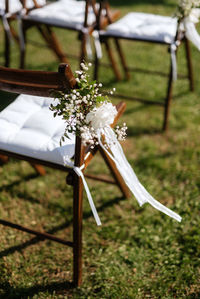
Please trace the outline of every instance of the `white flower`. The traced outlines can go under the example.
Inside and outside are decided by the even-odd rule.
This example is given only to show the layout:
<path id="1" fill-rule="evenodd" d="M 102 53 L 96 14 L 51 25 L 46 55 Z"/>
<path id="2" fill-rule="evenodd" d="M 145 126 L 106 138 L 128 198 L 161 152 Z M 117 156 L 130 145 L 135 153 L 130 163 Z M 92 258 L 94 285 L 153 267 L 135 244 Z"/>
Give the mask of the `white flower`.
<path id="1" fill-rule="evenodd" d="M 87 114 L 86 119 L 86 123 L 90 123 L 91 125 L 95 130 L 103 128 L 113 123 L 115 117 L 117 113 L 116 107 L 111 104 L 113 103 L 104 103 L 100 106 L 101 107 L 95 108 Z"/>

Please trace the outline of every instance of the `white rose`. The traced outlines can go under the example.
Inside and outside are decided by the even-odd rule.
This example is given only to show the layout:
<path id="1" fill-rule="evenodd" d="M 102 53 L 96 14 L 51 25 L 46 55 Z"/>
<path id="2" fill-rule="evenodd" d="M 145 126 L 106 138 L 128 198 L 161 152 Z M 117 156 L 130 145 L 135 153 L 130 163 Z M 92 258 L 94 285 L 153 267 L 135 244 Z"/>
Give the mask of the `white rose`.
<path id="1" fill-rule="evenodd" d="M 107 126 L 112 124 L 117 113 L 116 107 L 111 104 L 113 103 L 103 103 L 100 107 L 96 108 L 95 108 L 87 114 L 86 118 L 86 122 L 89 123 L 91 123 L 91 125 L 95 130 L 106 127 Z"/>

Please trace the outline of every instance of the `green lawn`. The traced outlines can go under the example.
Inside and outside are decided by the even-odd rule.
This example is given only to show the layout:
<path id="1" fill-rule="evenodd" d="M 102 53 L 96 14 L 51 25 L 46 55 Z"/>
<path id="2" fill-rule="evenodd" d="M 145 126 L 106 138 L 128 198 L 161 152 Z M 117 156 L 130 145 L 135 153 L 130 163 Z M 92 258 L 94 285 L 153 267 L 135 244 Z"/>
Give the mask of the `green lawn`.
<path id="1" fill-rule="evenodd" d="M 200 191 L 200 81 L 199 77 L 200 61 L 200 53 L 191 45 L 195 82 L 195 92 L 190 92 L 187 79 L 181 79 L 175 82 L 173 99 L 170 116 L 170 129 L 166 135 L 161 132 L 163 113 L 162 107 L 146 105 L 133 101 L 127 102 L 127 109 L 121 120 L 128 124 L 128 137 L 123 146 L 127 157 L 142 183 L 155 198 L 181 215 L 183 219 L 180 224 L 146 204 L 140 209 L 135 199 L 124 200 L 116 187 L 87 180 L 102 222 L 102 227 L 97 227 L 90 210 L 86 196 L 84 196 L 83 269 L 83 285 L 75 290 L 71 285 L 72 254 L 70 248 L 48 241 L 41 241 L 35 237 L 0 226 L 0 298 L 10 299 L 17 298 L 117 298 L 169 298 L 200 298 Z M 30 165 L 23 161 L 12 160 L 7 164 L 0 167 L 0 217 L 53 233 L 60 237 L 71 238 L 72 228 L 72 189 L 65 185 L 65 173 L 48 169 L 45 177 L 38 177 Z M 115 82 L 112 70 L 101 66 L 100 71 L 100 80 L 107 89 L 116 87 L 117 92 L 153 100 L 162 99 L 165 95 L 167 84 L 167 78 L 153 75 L 147 75 L 142 72 L 133 72 L 130 81 Z M 123 42 L 122 45 L 130 65 L 136 68 L 153 69 L 167 72 L 169 68 L 169 56 L 165 47 L 140 43 Z M 132 10 L 172 15 L 176 6 L 176 0 L 111 0 L 112 6 L 121 10 L 122 15 Z M 28 42 L 27 69 L 56 70 L 58 65 L 56 58 L 47 48 Z M 79 53 L 79 45 L 76 34 L 62 30 L 55 30 L 67 53 Z M 106 173 L 107 170 L 98 155 L 87 169 L 94 173 Z M 178 57 L 178 74 L 186 74 L 185 48 L 181 46 Z M 18 66 L 19 54 L 17 47 L 12 44 L 12 67 Z M 32 28 L 28 35 L 28 40 L 36 40 L 43 43 L 37 32 Z M 73 70 L 77 69 L 79 61 L 69 57 Z M 0 60 L 3 65 L 3 49 L 1 45 L 0 52 Z M 5 107 L 5 101 L 1 101 L 1 108 Z M 103 61 L 108 62 L 105 54 Z"/>

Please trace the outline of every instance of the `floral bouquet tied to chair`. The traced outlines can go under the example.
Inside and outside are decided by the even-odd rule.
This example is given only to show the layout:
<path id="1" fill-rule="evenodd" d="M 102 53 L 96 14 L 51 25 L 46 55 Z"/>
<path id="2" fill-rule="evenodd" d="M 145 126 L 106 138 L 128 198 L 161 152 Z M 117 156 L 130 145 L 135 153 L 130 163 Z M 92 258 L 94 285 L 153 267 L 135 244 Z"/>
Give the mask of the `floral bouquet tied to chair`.
<path id="1" fill-rule="evenodd" d="M 97 224 L 101 226 L 101 223 L 94 204 L 88 187 L 83 175 L 84 164 L 79 167 L 80 168 L 75 167 L 69 156 L 65 154 L 64 146 L 62 148 L 62 143 L 66 138 L 70 138 L 68 133 L 75 134 L 80 137 L 84 146 L 88 146 L 93 149 L 97 146 L 101 147 L 115 164 L 124 181 L 137 200 L 140 205 L 142 205 L 147 202 L 151 204 L 155 208 L 159 210 L 178 221 L 181 221 L 181 217 L 154 199 L 141 184 L 127 160 L 120 145 L 119 140 L 124 140 L 126 136 L 126 124 L 124 123 L 122 127 L 117 126 L 115 130 L 111 128 L 111 126 L 117 113 L 116 108 L 112 104 L 107 96 L 103 96 L 99 89 L 102 87 L 102 83 L 98 84 L 94 81 L 89 83 L 87 71 L 90 64 L 88 66 L 83 63 L 81 64 L 82 70 L 76 72 L 77 89 L 73 90 L 69 95 L 62 92 L 57 92 L 54 95 L 56 101 L 50 105 L 50 109 L 54 112 L 54 116 L 60 115 L 66 123 L 66 128 L 60 142 L 63 159 L 64 164 L 68 167 L 72 167 L 77 174 L 82 178 L 91 208 Z M 113 91 L 110 92 L 112 95 Z"/>
<path id="2" fill-rule="evenodd" d="M 60 170 L 67 174 L 66 183 L 72 186 L 73 192 L 73 219 L 72 224 L 73 236 L 71 241 L 59 237 L 52 233 L 34 229 L 17 223 L 12 222 L 8 219 L 0 219 L 0 224 L 12 228 L 37 236 L 43 240 L 47 239 L 71 247 L 73 251 L 73 284 L 80 287 L 82 280 L 82 218 L 83 187 L 84 187 L 97 224 L 101 223 L 88 187 L 85 178 L 88 174 L 84 176 L 84 172 L 95 154 L 99 152 L 110 170 L 116 184 L 126 199 L 130 196 L 129 188 L 141 206 L 147 201 L 154 207 L 180 222 L 181 217 L 155 200 L 140 183 L 125 156 L 118 140 L 123 140 L 126 135 L 126 124 L 121 128 L 117 126 L 114 132 L 113 128 L 124 111 L 126 104 L 122 102 L 115 106 L 105 97 L 100 93 L 101 84 L 89 83 L 86 72 L 88 67 L 82 64 L 82 71 L 77 71 L 75 78 L 68 64 L 60 64 L 57 72 L 38 71 L 15 69 L 0 67 L 0 90 L 19 94 L 19 96 L 0 113 L 0 155 L 7 157 L 12 157 L 29 162 L 40 174 L 44 166 Z M 94 178 L 109 183 L 114 181 L 92 176 Z M 52 99 L 52 92 L 56 99 Z"/>
<path id="3" fill-rule="evenodd" d="M 180 29 L 184 31 L 187 39 L 191 41 L 197 48 L 199 51 L 200 49 L 200 37 L 195 27 L 195 25 L 199 22 L 200 16 L 200 0 L 180 0 L 177 9 L 175 13 L 175 15 L 179 21 L 180 25 Z"/>

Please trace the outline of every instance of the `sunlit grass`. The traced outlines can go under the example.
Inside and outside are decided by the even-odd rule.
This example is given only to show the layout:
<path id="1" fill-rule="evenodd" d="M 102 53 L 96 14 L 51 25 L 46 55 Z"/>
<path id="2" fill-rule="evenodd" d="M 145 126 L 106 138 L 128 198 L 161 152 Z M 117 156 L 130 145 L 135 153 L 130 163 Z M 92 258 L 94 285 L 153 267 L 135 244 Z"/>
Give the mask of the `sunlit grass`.
<path id="1" fill-rule="evenodd" d="M 190 92 L 187 79 L 181 79 L 175 82 L 174 95 L 170 115 L 170 130 L 166 135 L 161 132 L 163 113 L 162 107 L 150 106 L 132 101 L 127 102 L 127 108 L 122 120 L 128 124 L 128 137 L 123 146 L 128 159 L 141 181 L 154 197 L 181 215 L 183 219 L 181 225 L 147 205 L 140 208 L 135 199 L 124 200 L 116 186 L 87 180 L 103 224 L 102 227 L 97 227 L 91 213 L 86 197 L 84 197 L 83 270 L 83 285 L 77 289 L 72 289 L 70 284 L 71 280 L 72 256 L 70 248 L 48 241 L 42 241 L 28 235 L 0 226 L 1 241 L 0 246 L 0 298 L 138 298 L 200 298 L 200 237 L 199 233 L 200 221 L 200 173 L 199 169 L 200 161 L 200 82 L 199 78 L 200 54 L 192 45 L 192 52 L 195 81 L 195 92 Z M 34 228 L 48 231 L 70 240 L 72 232 L 72 189 L 65 184 L 65 173 L 48 169 L 45 177 L 38 177 L 30 165 L 25 162 L 11 160 L 0 168 L 0 216 Z M 130 81 L 115 82 L 112 70 L 101 66 L 100 71 L 100 78 L 106 90 L 116 86 L 117 92 L 158 101 L 164 98 L 167 86 L 167 77 L 149 75 L 139 72 L 132 72 Z M 122 44 L 129 64 L 136 68 L 159 70 L 167 73 L 169 69 L 169 56 L 165 47 L 140 43 L 123 42 Z M 112 5 L 121 10 L 122 15 L 131 10 L 142 11 L 171 15 L 175 8 L 176 1 L 146 1 L 119 1 L 112 1 Z M 50 50 L 42 46 L 37 46 L 29 42 L 26 60 L 27 69 L 57 70 L 58 62 Z M 79 44 L 75 33 L 62 30 L 56 30 L 58 37 L 67 53 L 79 54 Z M 96 173 L 104 173 L 108 171 L 98 154 L 87 170 Z M 178 56 L 178 74 L 187 74 L 184 47 L 181 47 Z M 11 67 L 18 67 L 19 53 L 17 46 L 13 45 Z M 30 29 L 27 39 L 45 44 L 35 29 Z M 69 56 L 73 70 L 77 69 L 79 61 Z M 108 62 L 106 52 L 102 61 Z M 5 107 L 5 99 L 1 103 L 1 108 Z M 1 61 L 3 64 L 2 47 L 1 49 Z M 116 103 L 121 99 L 114 99 Z"/>

